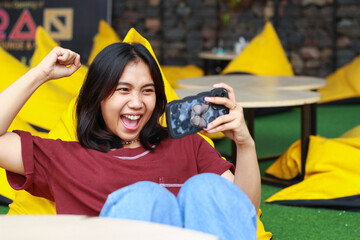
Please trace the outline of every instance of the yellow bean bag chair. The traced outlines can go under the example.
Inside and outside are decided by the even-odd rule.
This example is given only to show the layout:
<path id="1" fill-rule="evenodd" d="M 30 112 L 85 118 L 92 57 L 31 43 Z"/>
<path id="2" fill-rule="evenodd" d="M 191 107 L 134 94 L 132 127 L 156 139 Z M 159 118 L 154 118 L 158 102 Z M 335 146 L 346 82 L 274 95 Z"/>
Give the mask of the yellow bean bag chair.
<path id="1" fill-rule="evenodd" d="M 326 86 L 318 90 L 321 95 L 320 103 L 324 103 L 356 97 L 360 97 L 360 55 L 351 62 L 345 65 L 337 70 L 333 73 L 326 77 L 327 82 Z"/>
<path id="2" fill-rule="evenodd" d="M 341 138 L 347 138 L 360 137 L 360 125 L 357 126 L 353 128 L 341 135 Z"/>
<path id="3" fill-rule="evenodd" d="M 292 76 L 294 75 L 291 64 L 288 60 L 285 52 L 274 28 L 270 22 L 267 22 L 262 32 L 255 37 L 251 41 L 242 51 L 238 56 L 229 63 L 221 73 L 221 74 L 238 73 L 236 72 L 247 73 L 257 75 L 265 75 L 288 76 Z"/>
<path id="4" fill-rule="evenodd" d="M 102 20 L 100 20 L 98 28 L 98 32 L 95 36 L 93 40 L 93 43 L 89 58 L 87 64 L 89 67 L 92 62 L 97 54 L 107 46 L 113 43 L 117 42 L 121 42 L 120 38 L 114 30 L 106 21 Z"/>
<path id="5" fill-rule="evenodd" d="M 0 68 L 1 75 L 0 84 L 0 91 L 2 91 L 14 82 L 23 75 L 30 69 L 14 57 L 5 50 L 4 49 L 0 47 L 0 63 L 1 61 Z"/>
<path id="6" fill-rule="evenodd" d="M 344 209 L 358 211 L 360 210 L 360 203 L 358 199 L 360 198 L 360 167 L 359 163 L 360 155 L 360 125 L 338 138 L 329 139 L 318 136 L 310 136 L 309 149 L 306 162 L 305 177 L 303 181 L 286 188 L 275 194 L 266 200 L 267 203 L 271 203 L 287 205 L 312 206 Z M 271 166 L 266 171 L 266 173 L 281 179 L 292 179 L 301 173 L 300 146 L 300 141 L 297 141 Z"/>
<path id="7" fill-rule="evenodd" d="M 172 88 L 177 89 L 181 88 L 181 86 L 176 82 L 180 79 L 190 78 L 195 77 L 199 77 L 204 76 L 204 71 L 200 68 L 194 65 L 178 66 L 170 66 L 164 65 L 162 66 L 161 67 L 163 72 L 166 77 L 166 78 L 172 87 Z"/>

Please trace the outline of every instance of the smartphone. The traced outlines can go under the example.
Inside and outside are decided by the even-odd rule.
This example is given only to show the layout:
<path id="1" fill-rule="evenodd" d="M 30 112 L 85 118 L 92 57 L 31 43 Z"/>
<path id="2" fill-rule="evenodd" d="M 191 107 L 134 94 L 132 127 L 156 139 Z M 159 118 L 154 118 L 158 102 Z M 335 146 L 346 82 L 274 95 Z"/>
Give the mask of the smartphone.
<path id="1" fill-rule="evenodd" d="M 170 135 L 173 138 L 179 138 L 183 137 L 187 135 L 196 133 L 207 127 L 207 125 L 218 117 L 229 113 L 229 109 L 223 105 L 219 105 L 210 103 L 204 101 L 204 97 L 208 96 L 213 97 L 228 97 L 227 89 L 221 88 L 217 88 L 210 91 L 202 92 L 198 94 L 193 96 L 189 96 L 179 100 L 172 101 L 166 105 L 166 120 Z"/>

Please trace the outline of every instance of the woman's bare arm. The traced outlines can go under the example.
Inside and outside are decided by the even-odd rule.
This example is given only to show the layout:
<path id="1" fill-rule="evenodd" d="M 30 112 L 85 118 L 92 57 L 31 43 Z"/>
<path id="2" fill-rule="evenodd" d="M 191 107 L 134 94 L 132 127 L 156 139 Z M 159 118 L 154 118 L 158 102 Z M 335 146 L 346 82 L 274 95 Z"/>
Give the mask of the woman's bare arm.
<path id="1" fill-rule="evenodd" d="M 237 154 L 236 159 L 236 168 L 234 176 L 229 170 L 223 173 L 222 176 L 232 181 L 241 189 L 245 192 L 254 205 L 257 211 L 259 209 L 261 198 L 261 181 L 260 174 L 254 141 L 249 132 L 245 121 L 242 108 L 235 105 L 236 101 L 234 92 L 232 88 L 225 84 L 221 83 L 213 86 L 217 88 L 220 87 L 225 88 L 228 92 L 229 98 L 207 98 L 204 100 L 217 104 L 223 105 L 229 108 L 230 110 L 229 114 L 220 117 L 209 123 L 207 128 L 204 131 L 209 133 L 220 132 L 234 141 L 236 145 Z"/>

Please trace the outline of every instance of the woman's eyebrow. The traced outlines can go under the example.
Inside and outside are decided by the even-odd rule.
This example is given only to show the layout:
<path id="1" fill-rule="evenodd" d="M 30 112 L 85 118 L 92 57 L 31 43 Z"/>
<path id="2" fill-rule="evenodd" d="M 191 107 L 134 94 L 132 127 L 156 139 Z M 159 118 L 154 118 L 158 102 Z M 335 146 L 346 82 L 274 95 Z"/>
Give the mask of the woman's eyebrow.
<path id="1" fill-rule="evenodd" d="M 126 82 L 123 82 L 119 81 L 118 83 L 118 87 L 120 85 L 124 85 L 131 86 L 131 84 Z"/>
<path id="2" fill-rule="evenodd" d="M 147 84 L 146 84 L 142 87 L 155 87 L 155 84 L 153 83 L 149 83 Z"/>
<path id="3" fill-rule="evenodd" d="M 119 81 L 118 83 L 118 87 L 120 85 L 132 86 L 133 85 L 127 82 L 123 82 Z M 146 84 L 142 86 L 143 88 L 146 87 L 155 87 L 155 84 L 153 83 L 150 83 Z"/>

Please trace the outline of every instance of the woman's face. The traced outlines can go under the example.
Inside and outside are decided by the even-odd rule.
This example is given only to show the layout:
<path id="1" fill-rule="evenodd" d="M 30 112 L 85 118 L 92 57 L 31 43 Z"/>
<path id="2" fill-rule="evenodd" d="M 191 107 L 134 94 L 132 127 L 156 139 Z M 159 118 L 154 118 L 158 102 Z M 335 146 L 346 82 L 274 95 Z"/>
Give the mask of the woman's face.
<path id="1" fill-rule="evenodd" d="M 142 60 L 138 62 L 129 62 L 126 66 L 120 78 L 115 93 L 101 101 L 101 109 L 103 118 L 108 129 L 124 141 L 130 141 L 138 139 L 141 131 L 150 118 L 155 107 L 156 101 L 155 86 L 148 67 Z M 124 147 L 135 147 L 140 146 L 139 142 L 128 145 L 124 145 Z"/>

